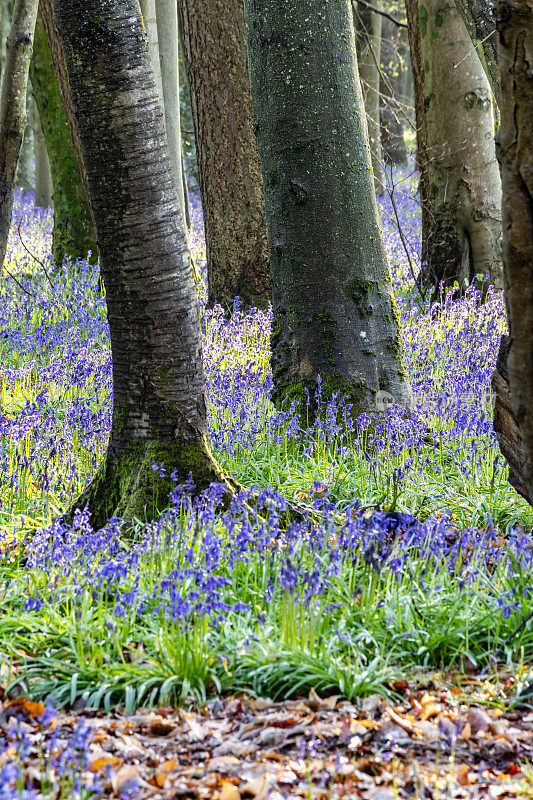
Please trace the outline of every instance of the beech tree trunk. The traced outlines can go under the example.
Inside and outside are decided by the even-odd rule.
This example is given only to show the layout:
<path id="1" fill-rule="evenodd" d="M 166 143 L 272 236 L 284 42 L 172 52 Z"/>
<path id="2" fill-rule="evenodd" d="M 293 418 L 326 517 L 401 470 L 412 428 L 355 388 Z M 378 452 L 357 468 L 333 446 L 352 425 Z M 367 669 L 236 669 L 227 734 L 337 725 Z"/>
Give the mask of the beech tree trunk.
<path id="1" fill-rule="evenodd" d="M 148 38 L 148 43 L 150 59 L 159 96 L 163 103 L 163 89 L 161 71 L 161 65 L 159 51 L 159 45 L 156 6 L 156 0 L 140 0 L 140 6 L 144 24 Z"/>
<path id="2" fill-rule="evenodd" d="M 498 66 L 496 29 L 493 11 L 494 4 L 493 0 L 456 0 L 456 4 L 462 16 L 473 44 L 480 59 L 490 84 L 496 103 L 500 104 L 500 91 Z"/>
<path id="3" fill-rule="evenodd" d="M 415 106 L 415 116 L 417 147 L 417 164 L 419 172 L 419 188 L 421 211 L 421 258 L 422 270 L 427 269 L 428 255 L 428 237 L 431 224 L 431 218 L 429 198 L 430 194 L 429 183 L 427 137 L 427 124 L 425 110 L 425 84 L 421 45 L 421 39 L 419 19 L 419 0 L 405 0 L 406 15 L 407 19 L 411 67 L 413 82 Z"/>
<path id="4" fill-rule="evenodd" d="M 34 32 L 39 0 L 15 0 L 12 23 L 6 46 L 6 59 L 1 88 L 0 111 L 0 273 L 3 268 L 11 222 L 15 187 L 15 178 L 27 120 L 26 103 L 29 69 L 32 53 Z"/>
<path id="5" fill-rule="evenodd" d="M 48 208 L 52 205 L 52 182 L 49 157 L 36 103 L 34 103 L 33 120 L 33 124 L 35 148 L 35 204 L 37 207 Z"/>
<path id="6" fill-rule="evenodd" d="M 438 288 L 440 281 L 449 286 L 457 280 L 462 287 L 465 281 L 473 281 L 477 275 L 487 276 L 492 284 L 499 289 L 502 285 L 501 240 L 501 184 L 494 144 L 494 120 L 491 90 L 483 68 L 453 0 L 424 0 L 420 5 L 419 15 L 425 78 L 425 103 L 428 139 L 431 223 L 428 239 L 428 270 L 424 277 L 428 284 Z"/>
<path id="7" fill-rule="evenodd" d="M 88 198 L 85 170 L 64 59 L 63 50 L 53 18 L 53 0 L 40 0 L 35 35 L 34 52 L 31 67 L 32 86 L 40 117 L 49 157 L 52 179 L 54 218 L 52 253 L 57 265 L 61 265 L 66 255 L 72 259 L 85 258 L 91 251 L 91 262 L 96 262 L 98 255 L 95 229 Z"/>
<path id="8" fill-rule="evenodd" d="M 355 3 L 355 16 L 359 73 L 363 94 L 370 146 L 372 167 L 375 181 L 375 190 L 377 195 L 383 195 L 385 191 L 385 177 L 383 168 L 380 125 L 380 76 L 382 16 L 373 12 L 365 6 Z M 380 7 L 380 0 L 376 0 L 375 6 Z"/>
<path id="9" fill-rule="evenodd" d="M 531 503 L 530 497 L 528 493 L 522 437 L 513 410 L 508 369 L 508 357 L 511 340 L 509 336 L 503 336 L 500 345 L 496 367 L 493 373 L 491 383 L 495 399 L 493 427 L 497 435 L 499 447 L 509 466 L 509 481 L 515 490 Z"/>
<path id="10" fill-rule="evenodd" d="M 403 164 L 407 162 L 407 150 L 404 138 L 404 129 L 402 113 L 402 94 L 403 74 L 401 74 L 397 48 L 399 40 L 398 30 L 394 23 L 387 18 L 383 18 L 382 23 L 381 58 L 381 70 L 379 91 L 380 95 L 380 128 L 382 155 L 385 161 L 390 164 Z"/>
<path id="11" fill-rule="evenodd" d="M 183 23 L 183 30 L 195 130 L 201 194 L 206 235 L 209 302 L 229 306 L 238 294 L 245 306 L 265 306 L 269 300 L 271 290 L 263 190 L 257 145 L 252 128 L 251 106 L 242 0 L 180 0 Z"/>
<path id="12" fill-rule="evenodd" d="M 55 0 L 55 18 L 64 49 L 101 253 L 101 271 L 105 285 L 113 362 L 113 423 L 107 453 L 100 470 L 78 502 L 78 506 L 88 504 L 94 525 L 102 525 L 110 516 L 151 518 L 168 505 L 168 495 L 174 485 L 171 474 L 182 484 L 191 472 L 198 491 L 223 475 L 211 456 L 207 441 L 205 386 L 196 293 L 184 226 L 175 187 L 159 97 L 150 61 L 138 0 Z"/>
<path id="13" fill-rule="evenodd" d="M 22 145 L 19 156 L 17 167 L 15 182 L 16 186 L 26 191 L 30 191 L 34 189 L 35 174 L 33 158 L 34 154 L 34 142 L 33 131 L 31 123 L 31 88 L 29 85 L 26 100 L 26 120 Z"/>
<path id="14" fill-rule="evenodd" d="M 273 306 L 272 361 L 275 401 L 281 404 L 294 399 L 305 413 L 305 389 L 309 391 L 312 405 L 320 376 L 323 398 L 338 391 L 351 397 L 354 416 L 374 407 L 377 391 L 390 392 L 396 403 L 409 408 L 411 400 L 410 388 L 402 366 L 398 322 L 391 293 L 391 280 L 378 219 L 363 100 L 358 75 L 351 3 L 347 0 L 301 0 L 296 4 L 280 0 L 246 0 L 245 8 L 255 129 L 263 168 L 273 284 Z"/>
<path id="15" fill-rule="evenodd" d="M 171 160 L 180 208 L 185 219 L 184 196 L 181 157 L 181 140 L 180 117 L 179 88 L 178 37 L 178 25 L 177 0 L 156 0 L 156 7 L 159 49 L 163 92 L 162 98 L 164 107 L 165 125 Z"/>
<path id="16" fill-rule="evenodd" d="M 511 483 L 532 502 L 533 496 L 533 124 L 533 0 L 499 0 L 496 7 L 498 38 L 498 53 L 501 87 L 501 123 L 498 133 L 498 153 L 502 175 L 503 201 L 503 242 L 504 286 L 510 336 L 507 361 L 513 417 L 520 431 L 522 442 L 522 453 L 516 441 L 517 437 L 506 435 L 506 431 L 513 426 L 507 413 L 507 426 L 502 425 L 501 417 L 495 415 L 495 426 L 503 453 L 509 462 Z M 513 480 L 513 473 L 519 476 L 521 490 Z"/>

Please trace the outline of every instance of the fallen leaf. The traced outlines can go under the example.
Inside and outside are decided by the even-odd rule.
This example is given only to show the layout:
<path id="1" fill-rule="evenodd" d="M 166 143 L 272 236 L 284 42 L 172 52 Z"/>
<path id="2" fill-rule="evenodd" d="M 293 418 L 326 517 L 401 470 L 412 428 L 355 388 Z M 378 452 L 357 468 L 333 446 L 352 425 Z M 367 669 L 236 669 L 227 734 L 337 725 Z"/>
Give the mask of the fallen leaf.
<path id="1" fill-rule="evenodd" d="M 126 765 L 113 775 L 111 780 L 113 791 L 118 794 L 122 794 L 128 791 L 133 791 L 140 785 L 140 776 L 138 771 L 133 766 Z"/>
<path id="2" fill-rule="evenodd" d="M 220 795 L 220 800 L 240 800 L 241 796 L 239 789 L 235 785 L 229 781 L 223 780 L 221 784 Z"/>
<path id="3" fill-rule="evenodd" d="M 21 708 L 31 716 L 36 719 L 42 716 L 46 710 L 44 705 L 42 703 L 29 700 L 26 698 L 17 698 L 7 702 L 4 706 L 4 709 L 11 708 Z"/>
<path id="4" fill-rule="evenodd" d="M 120 759 L 112 756 L 103 756 L 97 758 L 91 762 L 90 771 L 95 773 L 103 769 L 108 766 L 116 767 L 120 763 Z"/>
<path id="5" fill-rule="evenodd" d="M 171 720 L 166 719 L 158 714 L 150 714 L 148 718 L 148 733 L 152 736 L 166 736 L 176 728 L 176 724 Z"/>
<path id="6" fill-rule="evenodd" d="M 471 727 L 469 722 L 467 721 L 464 726 L 461 733 L 461 738 L 465 741 L 469 741 L 471 737 Z"/>

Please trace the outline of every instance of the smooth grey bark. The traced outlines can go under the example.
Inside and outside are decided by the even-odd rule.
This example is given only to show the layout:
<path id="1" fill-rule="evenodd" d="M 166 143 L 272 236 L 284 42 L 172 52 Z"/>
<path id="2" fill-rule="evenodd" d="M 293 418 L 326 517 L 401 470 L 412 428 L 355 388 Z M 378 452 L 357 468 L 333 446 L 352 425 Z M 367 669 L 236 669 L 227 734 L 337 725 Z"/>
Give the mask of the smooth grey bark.
<path id="1" fill-rule="evenodd" d="M 378 390 L 389 392 L 400 406 L 410 407 L 411 393 L 402 365 L 398 322 L 391 293 L 391 281 L 377 211 L 363 99 L 358 77 L 351 0 L 301 0 L 296 4 L 280 0 L 246 0 L 245 7 L 255 130 L 261 158 L 268 224 L 273 290 L 272 366 L 274 378 L 274 400 L 281 404 L 294 398 L 305 414 L 305 389 L 309 391 L 312 405 L 320 376 L 323 396 L 330 397 L 337 391 L 350 396 L 354 414 L 373 408 Z"/>
<path id="2" fill-rule="evenodd" d="M 185 218 L 184 196 L 181 157 L 181 140 L 180 117 L 179 86 L 178 33 L 178 23 L 177 0 L 156 0 L 156 8 L 159 54 L 163 95 L 162 100 L 164 108 L 165 127 L 180 209 Z"/>
<path id="3" fill-rule="evenodd" d="M 473 44 L 480 59 L 490 84 L 496 103 L 500 104 L 500 93 L 497 48 L 496 28 L 493 11 L 494 0 L 455 0 L 458 9 L 462 16 Z"/>
<path id="4" fill-rule="evenodd" d="M 399 32 L 397 27 L 389 18 L 383 18 L 382 25 L 380 91 L 380 125 L 382 156 L 387 163 L 394 164 L 402 164 L 407 162 L 407 150 L 404 137 L 403 112 L 404 103 L 402 98 L 403 80 L 398 53 Z"/>
<path id="5" fill-rule="evenodd" d="M 31 108 L 32 104 L 31 91 L 31 86 L 29 84 L 26 99 L 26 120 L 22 145 L 19 156 L 15 180 L 16 186 L 26 191 L 31 191 L 34 187 L 35 176 L 33 159 L 34 153 L 34 142 L 33 129 L 31 125 Z"/>
<path id="6" fill-rule="evenodd" d="M 496 21 L 498 33 L 498 53 L 501 88 L 501 122 L 498 134 L 498 155 L 501 167 L 503 195 L 503 241 L 504 287 L 510 337 L 507 362 L 513 417 L 508 409 L 507 418 L 494 418 L 502 451 L 508 460 L 511 468 L 527 488 L 527 500 L 533 499 L 533 124 L 533 0 L 499 0 L 496 7 Z M 517 423 L 523 441 L 521 454 L 514 435 L 513 420 Z"/>
<path id="7" fill-rule="evenodd" d="M 156 7 L 156 0 L 140 0 L 140 6 L 144 24 L 148 39 L 149 52 L 151 64 L 154 74 L 158 95 L 163 103 L 163 89 L 160 58 Z"/>
<path id="8" fill-rule="evenodd" d="M 29 69 L 32 54 L 33 40 L 39 0 L 15 0 L 12 23 L 6 46 L 6 59 L 1 88 L 0 111 L 0 273 L 3 268 L 6 252 L 13 207 L 16 171 L 27 121 L 26 103 Z"/>
<path id="9" fill-rule="evenodd" d="M 39 113 L 36 103 L 34 101 L 32 126 L 34 131 L 35 163 L 35 206 L 49 209 L 52 203 L 52 181 L 50 163 L 44 134 L 42 128 Z"/>
<path id="10" fill-rule="evenodd" d="M 102 525 L 111 515 L 151 517 L 168 504 L 173 469 L 180 484 L 191 472 L 198 490 L 223 477 L 208 449 L 205 391 L 197 299 L 184 226 L 177 199 L 163 119 L 138 0 L 54 0 L 55 18 L 63 45 L 101 254 L 101 271 L 105 285 L 113 364 L 113 421 L 106 457 L 99 471 L 77 504 L 88 505 L 94 525 Z M 164 464 L 165 476 L 152 469 L 152 463 Z"/>
<path id="11" fill-rule="evenodd" d="M 428 239 L 431 223 L 431 219 L 429 195 L 430 190 L 429 185 L 427 137 L 427 124 L 425 110 L 425 83 L 421 44 L 421 36 L 419 20 L 419 0 L 404 0 L 405 4 L 408 30 L 411 70 L 413 82 L 417 149 L 417 164 L 419 172 L 419 186 L 421 213 L 421 259 L 422 269 L 426 269 L 428 261 Z"/>
<path id="12" fill-rule="evenodd" d="M 376 195 L 383 195 L 385 191 L 385 177 L 383 167 L 383 159 L 381 141 L 380 118 L 380 75 L 381 41 L 383 17 L 361 4 L 355 2 L 354 6 L 355 14 L 357 50 L 360 81 L 362 88 L 370 144 L 372 168 L 374 173 Z M 377 7 L 380 8 L 381 0 L 377 0 Z"/>
<path id="13" fill-rule="evenodd" d="M 195 132 L 200 189 L 205 222 L 209 302 L 229 307 L 238 295 L 245 306 L 266 306 L 270 298 L 271 289 L 263 189 L 258 151 L 252 128 L 252 116 L 242 0 L 180 0 L 180 5 Z"/>
<path id="14" fill-rule="evenodd" d="M 495 287 L 502 288 L 501 235 L 501 183 L 494 145 L 494 119 L 491 88 L 454 0 L 422 0 L 419 11 L 422 52 L 424 62 L 425 94 L 431 222 L 428 240 L 428 267 L 423 279 L 436 290 L 441 281 L 447 286 L 456 281 L 463 287 L 465 281 L 473 281 L 477 275 L 486 276 Z"/>

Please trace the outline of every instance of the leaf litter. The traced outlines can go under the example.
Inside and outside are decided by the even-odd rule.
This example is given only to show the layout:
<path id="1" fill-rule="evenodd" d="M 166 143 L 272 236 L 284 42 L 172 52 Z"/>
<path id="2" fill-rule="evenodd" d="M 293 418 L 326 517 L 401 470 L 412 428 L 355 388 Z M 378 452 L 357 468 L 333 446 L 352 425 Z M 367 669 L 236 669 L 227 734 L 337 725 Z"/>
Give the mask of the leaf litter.
<path id="1" fill-rule="evenodd" d="M 11 760 L 19 762 L 19 774 L 12 793 L 0 796 L 17 798 L 20 786 L 37 793 L 31 797 L 57 796 L 38 794 L 44 784 L 58 792 L 65 785 L 64 754 L 76 731 L 83 727 L 82 755 L 68 763 L 79 772 L 71 784 L 106 797 L 225 800 L 294 798 L 384 800 L 403 798 L 504 798 L 533 795 L 528 765 L 533 759 L 533 713 L 510 708 L 505 699 L 513 680 L 494 682 L 481 677 L 436 675 L 395 682 L 393 688 L 398 699 L 394 706 L 379 695 L 370 695 L 357 706 L 335 696 L 322 698 L 313 689 L 307 698 L 278 702 L 243 694 L 212 700 L 203 708 L 158 708 L 126 716 L 118 712 L 104 716 L 92 709 L 52 712 L 42 704 L 21 697 L 5 701 L 0 710 L 0 731 L 5 744 L 0 759 L 0 777 Z"/>

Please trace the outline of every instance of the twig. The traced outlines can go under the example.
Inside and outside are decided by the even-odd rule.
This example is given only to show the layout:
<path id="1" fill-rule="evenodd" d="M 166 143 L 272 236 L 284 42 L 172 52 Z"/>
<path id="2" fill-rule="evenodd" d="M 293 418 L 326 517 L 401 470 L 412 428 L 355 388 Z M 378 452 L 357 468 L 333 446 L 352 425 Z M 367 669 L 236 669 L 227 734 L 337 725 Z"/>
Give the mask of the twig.
<path id="1" fill-rule="evenodd" d="M 9 277 L 11 277 L 14 281 L 19 287 L 24 292 L 29 296 L 36 299 L 36 295 L 31 292 L 24 287 L 17 279 L 7 268 L 4 263 L 3 270 L 1 271 L 5 271 Z"/>
<path id="2" fill-rule="evenodd" d="M 392 15 L 385 11 L 380 9 L 364 0 L 356 0 L 359 4 L 371 11 L 388 19 L 396 25 L 396 26 L 406 28 L 408 27 L 406 23 L 404 23 L 397 19 Z"/>
<path id="3" fill-rule="evenodd" d="M 521 632 L 529 620 L 533 618 L 533 610 L 525 617 L 522 620 L 516 628 L 512 632 L 502 644 L 494 651 L 492 658 L 497 661 L 498 657 L 509 643 L 517 634 Z"/>
<path id="4" fill-rule="evenodd" d="M 21 231 L 21 226 L 22 218 L 17 226 L 17 230 L 20 241 L 24 249 L 42 268 L 51 287 L 54 288 L 54 285 L 49 275 L 43 262 L 38 259 L 28 248 L 25 244 L 22 238 Z"/>
<path id="5" fill-rule="evenodd" d="M 396 220 L 396 223 L 402 244 L 407 257 L 411 274 L 414 281 L 423 300 L 425 300 L 425 294 L 416 274 L 414 268 L 407 244 L 399 218 L 398 212 L 394 196 L 394 181 L 391 166 L 391 189 L 387 185 L 387 189 Z"/>

